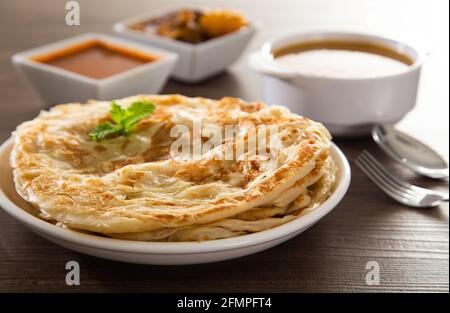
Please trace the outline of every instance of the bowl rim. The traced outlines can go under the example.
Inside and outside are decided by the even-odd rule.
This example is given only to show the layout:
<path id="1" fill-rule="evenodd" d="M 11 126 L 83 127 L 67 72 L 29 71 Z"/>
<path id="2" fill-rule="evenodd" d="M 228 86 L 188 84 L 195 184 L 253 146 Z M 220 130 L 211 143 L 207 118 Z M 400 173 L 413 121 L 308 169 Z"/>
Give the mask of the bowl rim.
<path id="1" fill-rule="evenodd" d="M 36 217 L 22 209 L 7 197 L 0 185 L 0 207 L 10 215 L 36 232 L 41 233 L 45 237 L 49 239 L 53 237 L 71 244 L 81 245 L 92 249 L 141 254 L 163 254 L 167 255 L 182 254 L 197 254 L 232 250 L 255 246 L 279 239 L 311 226 L 335 208 L 345 195 L 349 187 L 351 178 L 351 168 L 343 152 L 332 142 L 331 151 L 337 162 L 339 170 L 339 180 L 332 195 L 328 199 L 315 209 L 300 217 L 284 224 L 264 231 L 230 238 L 196 242 L 152 242 L 117 239 L 83 233 L 59 227 Z M 10 152 L 14 140 L 10 138 L 0 146 L 0 156 Z"/>
<path id="2" fill-rule="evenodd" d="M 311 30 L 307 31 L 303 31 L 291 32 L 266 41 L 260 48 L 249 57 L 254 58 L 263 63 L 269 66 L 271 70 L 269 75 L 274 76 L 280 75 L 280 77 L 291 79 L 303 79 L 329 81 L 356 82 L 361 81 L 378 81 L 403 76 L 415 71 L 421 68 L 427 54 L 410 44 L 393 38 L 368 32 L 344 31 L 318 30 Z M 408 49 L 416 54 L 416 57 L 413 57 L 414 61 L 407 69 L 398 73 L 384 75 L 372 77 L 363 77 L 359 78 L 351 77 L 339 77 L 319 76 L 301 73 L 297 71 L 291 71 L 277 64 L 274 60 L 272 53 L 273 48 L 278 42 L 297 37 L 315 37 L 321 39 L 340 37 L 350 39 L 350 38 L 365 40 L 371 42 L 383 42 L 387 43 Z M 264 73 L 264 71 L 251 63 L 252 68 L 258 72 Z M 303 39 L 297 39 L 297 42 L 301 42 Z M 257 65 L 257 62 L 252 63 Z"/>
<path id="3" fill-rule="evenodd" d="M 145 71 L 150 71 L 166 64 L 175 63 L 178 59 L 178 55 L 171 51 L 161 48 L 143 44 L 117 36 L 95 32 L 87 32 L 60 40 L 56 41 L 14 54 L 11 59 L 14 64 L 32 67 L 38 70 L 50 73 L 54 75 L 59 75 L 70 79 L 100 86 L 108 84 L 112 82 L 122 80 Z M 101 79 L 97 79 L 74 72 L 60 68 L 44 63 L 37 62 L 30 59 L 31 56 L 57 50 L 86 41 L 97 39 L 109 43 L 139 50 L 145 53 L 154 55 L 159 58 L 152 61 Z"/>
<path id="4" fill-rule="evenodd" d="M 243 35 L 250 32 L 251 33 L 255 32 L 258 27 L 259 29 L 261 22 L 246 18 L 248 24 L 236 31 L 223 35 L 195 44 L 169 38 L 149 32 L 140 32 L 132 30 L 127 26 L 131 23 L 140 21 L 152 18 L 156 18 L 170 13 L 174 11 L 185 9 L 195 9 L 203 11 L 211 9 L 209 7 L 200 5 L 190 5 L 172 5 L 166 6 L 157 10 L 146 12 L 126 18 L 115 23 L 112 28 L 116 32 L 120 34 L 126 33 L 141 38 L 146 39 L 144 38 L 162 42 L 173 48 L 178 48 L 192 50 L 201 49 L 205 47 L 227 41 L 228 39 Z"/>

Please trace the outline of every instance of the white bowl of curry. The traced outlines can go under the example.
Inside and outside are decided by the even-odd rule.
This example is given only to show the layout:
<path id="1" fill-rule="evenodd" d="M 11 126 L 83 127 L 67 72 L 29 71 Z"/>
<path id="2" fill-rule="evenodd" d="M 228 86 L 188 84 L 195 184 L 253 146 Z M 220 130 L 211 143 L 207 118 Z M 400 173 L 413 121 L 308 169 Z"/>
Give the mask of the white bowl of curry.
<path id="1" fill-rule="evenodd" d="M 19 73 L 42 99 L 48 104 L 75 102 L 81 102 L 90 99 L 109 100 L 139 93 L 157 93 L 162 88 L 169 76 L 178 58 L 175 53 L 161 49 L 139 44 L 134 42 L 108 35 L 96 33 L 87 33 L 16 54 L 12 57 L 12 61 Z"/>

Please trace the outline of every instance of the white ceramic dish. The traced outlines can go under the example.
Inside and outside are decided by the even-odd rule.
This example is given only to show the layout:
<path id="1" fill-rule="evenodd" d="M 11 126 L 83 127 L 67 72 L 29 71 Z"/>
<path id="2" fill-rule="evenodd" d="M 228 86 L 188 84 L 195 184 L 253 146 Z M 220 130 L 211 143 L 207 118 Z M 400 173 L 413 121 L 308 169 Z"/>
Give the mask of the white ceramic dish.
<path id="1" fill-rule="evenodd" d="M 250 64 L 252 68 L 263 75 L 263 99 L 270 104 L 281 104 L 287 106 L 294 112 L 324 123 L 334 136 L 368 135 L 374 124 L 393 124 L 400 120 L 415 106 L 419 80 L 423 57 L 421 53 L 412 47 L 401 42 L 377 36 L 365 34 L 338 32 L 309 32 L 291 34 L 268 42 L 257 52 L 251 55 Z M 414 60 L 414 64 L 405 71 L 398 74 L 380 77 L 355 79 L 322 77 L 302 74 L 281 66 L 275 62 L 272 53 L 276 49 L 285 46 L 305 41 L 339 39 L 372 42 L 383 45 L 406 54 Z"/>
<path id="2" fill-rule="evenodd" d="M 265 231 L 233 238 L 200 242 L 163 243 L 159 242 L 140 242 L 114 239 L 91 235 L 61 228 L 40 219 L 27 212 L 30 205 L 16 193 L 8 160 L 12 146 L 11 138 L 0 147 L 0 169 L 2 176 L 0 183 L 0 206 L 9 214 L 37 234 L 59 245 L 78 252 L 102 258 L 133 263 L 169 265 L 205 263 L 231 259 L 255 253 L 270 248 L 287 240 L 301 233 L 313 225 L 332 210 L 343 198 L 349 186 L 351 174 L 349 164 L 343 153 L 333 144 L 331 152 L 337 163 L 339 171 L 336 187 L 331 197 L 316 209 L 292 221 L 282 225 Z"/>
<path id="3" fill-rule="evenodd" d="M 179 57 L 177 64 L 170 77 L 186 82 L 195 83 L 206 79 L 223 71 L 230 65 L 237 60 L 253 36 L 256 30 L 256 23 L 251 22 L 245 27 L 237 31 L 197 44 L 192 44 L 167 38 L 153 33 L 151 31 L 143 32 L 132 30 L 127 26 L 133 23 L 144 21 L 163 16 L 169 13 L 177 11 L 181 9 L 193 9 L 202 10 L 205 8 L 199 7 L 193 7 L 187 6 L 167 8 L 155 11 L 134 17 L 118 22 L 113 26 L 113 30 L 117 33 L 125 37 L 144 43 L 160 47 L 177 53 Z"/>
<path id="4" fill-rule="evenodd" d="M 96 33 L 87 33 L 16 54 L 12 57 L 12 61 L 19 73 L 47 104 L 55 104 L 79 101 L 83 102 L 90 99 L 107 100 L 122 98 L 131 94 L 148 93 L 158 93 L 167 80 L 178 58 L 176 54 L 169 51 L 140 44 L 127 40 L 108 35 Z M 137 50 L 160 57 L 156 60 L 103 79 L 95 79 L 50 65 L 33 61 L 30 57 L 60 50 L 89 40 L 98 40 Z"/>

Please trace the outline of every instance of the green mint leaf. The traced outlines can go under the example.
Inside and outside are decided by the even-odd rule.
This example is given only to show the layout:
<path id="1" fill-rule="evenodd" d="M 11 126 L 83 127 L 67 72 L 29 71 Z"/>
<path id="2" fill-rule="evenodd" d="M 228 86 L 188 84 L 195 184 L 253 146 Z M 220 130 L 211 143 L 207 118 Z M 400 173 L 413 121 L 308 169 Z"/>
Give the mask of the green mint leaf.
<path id="1" fill-rule="evenodd" d="M 97 125 L 89 134 L 89 138 L 94 141 L 98 141 L 115 136 L 126 135 L 133 131 L 137 123 L 144 118 L 153 113 L 156 107 L 148 100 L 134 101 L 127 109 L 122 108 L 121 106 L 114 101 L 111 104 L 111 108 L 110 112 L 111 118 L 114 123 L 107 122 Z"/>
<path id="2" fill-rule="evenodd" d="M 99 141 L 112 136 L 119 133 L 120 132 L 120 128 L 110 122 L 104 122 L 104 123 L 97 125 L 89 134 L 89 138 L 94 141 Z"/>
<path id="3" fill-rule="evenodd" d="M 144 100 L 140 101 L 136 101 L 131 104 L 128 108 L 127 111 L 131 113 L 132 114 L 144 114 L 146 115 L 154 112 L 155 108 L 156 108 L 154 104 L 147 100 Z"/>
<path id="4" fill-rule="evenodd" d="M 127 116 L 127 110 L 124 109 L 114 101 L 113 100 L 111 104 L 111 108 L 110 112 L 111 118 L 116 124 L 120 124 L 122 120 L 126 118 Z"/>
<path id="5" fill-rule="evenodd" d="M 149 115 L 154 112 L 155 106 L 150 102 L 145 100 L 143 101 L 139 101 L 133 102 L 127 110 L 129 114 L 123 121 L 122 119 L 122 124 L 124 128 L 125 133 L 129 133 L 129 132 L 133 131 L 135 125 L 141 120 Z"/>

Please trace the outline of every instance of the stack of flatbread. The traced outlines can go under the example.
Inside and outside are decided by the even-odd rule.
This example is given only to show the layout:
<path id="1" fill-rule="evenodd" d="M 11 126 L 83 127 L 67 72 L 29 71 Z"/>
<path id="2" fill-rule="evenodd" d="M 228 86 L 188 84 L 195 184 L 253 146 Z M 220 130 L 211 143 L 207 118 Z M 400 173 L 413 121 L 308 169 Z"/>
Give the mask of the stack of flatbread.
<path id="1" fill-rule="evenodd" d="M 33 120 L 21 124 L 14 133 L 14 146 L 11 158 L 16 188 L 21 196 L 36 207 L 37 216 L 61 226 L 122 239 L 149 241 L 197 241 L 227 238 L 265 230 L 290 221 L 315 208 L 328 198 L 333 189 L 337 168 L 329 154 L 330 134 L 323 125 L 292 113 L 283 107 L 266 105 L 258 102 L 248 103 L 236 98 L 224 98 L 220 100 L 187 97 L 179 95 L 140 95 L 116 101 L 125 108 L 135 101 L 146 99 L 157 105 L 154 113 L 141 120 L 131 134 L 109 138 L 98 142 L 90 140 L 88 134 L 97 124 L 110 120 L 111 102 L 90 101 L 86 104 L 63 104 L 42 112 Z M 209 126 L 222 130 L 222 138 L 213 140 Z M 187 143 L 183 149 L 174 149 L 182 136 Z M 235 130 L 232 137 L 224 135 L 228 126 Z M 181 137 L 175 129 L 187 129 Z M 195 144 L 204 147 L 195 153 Z M 248 148 L 257 141 L 256 150 Z M 199 123 L 202 131 L 195 136 Z"/>

